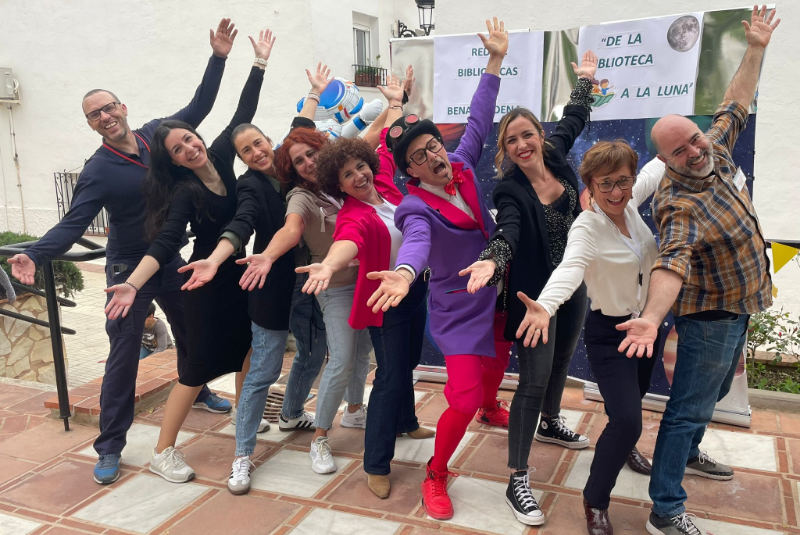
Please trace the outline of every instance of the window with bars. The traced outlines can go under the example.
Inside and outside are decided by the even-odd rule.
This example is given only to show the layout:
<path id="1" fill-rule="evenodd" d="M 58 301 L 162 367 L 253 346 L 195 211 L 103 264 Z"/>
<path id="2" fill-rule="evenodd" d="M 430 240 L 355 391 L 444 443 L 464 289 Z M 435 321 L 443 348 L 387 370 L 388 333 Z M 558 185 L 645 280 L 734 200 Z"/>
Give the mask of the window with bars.
<path id="1" fill-rule="evenodd" d="M 360 65 L 370 65 L 371 56 L 370 49 L 370 32 L 368 28 L 355 26 L 353 29 L 354 45 L 354 56 L 355 64 Z"/>

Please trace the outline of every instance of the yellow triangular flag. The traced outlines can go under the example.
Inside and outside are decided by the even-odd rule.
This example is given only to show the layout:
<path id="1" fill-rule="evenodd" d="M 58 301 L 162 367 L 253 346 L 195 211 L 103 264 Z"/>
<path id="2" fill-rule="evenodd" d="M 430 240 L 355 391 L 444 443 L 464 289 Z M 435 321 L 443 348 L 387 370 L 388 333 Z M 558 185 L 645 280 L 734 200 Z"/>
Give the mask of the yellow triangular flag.
<path id="1" fill-rule="evenodd" d="M 772 242 L 772 246 L 774 267 L 774 273 L 776 273 L 790 261 L 800 250 L 796 248 L 775 242 Z"/>
<path id="2" fill-rule="evenodd" d="M 772 286 L 772 294 L 773 298 L 777 299 L 778 294 L 778 290 L 777 286 L 773 283 Z"/>

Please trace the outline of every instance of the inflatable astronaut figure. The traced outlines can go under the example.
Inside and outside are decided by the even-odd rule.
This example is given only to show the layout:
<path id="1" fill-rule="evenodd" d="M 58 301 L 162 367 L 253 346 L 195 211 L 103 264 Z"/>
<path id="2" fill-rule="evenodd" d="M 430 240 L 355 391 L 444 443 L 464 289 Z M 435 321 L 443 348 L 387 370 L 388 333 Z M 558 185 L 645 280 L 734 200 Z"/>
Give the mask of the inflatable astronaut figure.
<path id="1" fill-rule="evenodd" d="M 378 117 L 383 110 L 383 102 L 378 98 L 366 104 L 361 96 L 358 88 L 353 82 L 337 77 L 332 80 L 320 96 L 320 101 L 317 107 L 314 119 L 318 129 L 332 138 L 341 137 L 349 138 L 358 136 L 366 127 Z M 301 111 L 305 101 L 305 97 L 297 103 L 297 112 Z"/>

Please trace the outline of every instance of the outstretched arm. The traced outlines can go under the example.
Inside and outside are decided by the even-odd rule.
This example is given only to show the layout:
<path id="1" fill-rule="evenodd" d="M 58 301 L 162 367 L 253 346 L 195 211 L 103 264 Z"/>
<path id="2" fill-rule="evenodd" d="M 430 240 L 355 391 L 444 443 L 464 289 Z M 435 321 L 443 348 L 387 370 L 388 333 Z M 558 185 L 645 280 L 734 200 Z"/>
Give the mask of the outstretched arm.
<path id="1" fill-rule="evenodd" d="M 348 240 L 340 240 L 334 242 L 322 263 L 317 263 L 306 266 L 296 268 L 296 273 L 310 273 L 309 277 L 302 289 L 302 292 L 317 295 L 323 290 L 327 289 L 330 280 L 334 273 L 348 266 L 351 261 L 356 258 L 358 251 L 358 247 L 355 242 Z"/>
<path id="2" fill-rule="evenodd" d="M 771 39 L 773 30 L 779 25 L 781 19 L 775 19 L 776 10 L 772 10 L 766 17 L 767 8 L 765 4 L 759 13 L 758 6 L 754 6 L 750 23 L 742 20 L 748 45 L 741 64 L 730 83 L 724 95 L 724 100 L 733 100 L 747 107 L 754 98 L 764 52 Z"/>
<path id="3" fill-rule="evenodd" d="M 303 107 L 299 113 L 299 117 L 303 117 L 313 121 L 316 113 L 317 107 L 320 102 L 320 96 L 327 87 L 331 80 L 330 75 L 330 70 L 327 65 L 324 65 L 320 62 L 317 67 L 316 72 L 312 74 L 308 69 L 305 70 L 312 88 L 304 101 Z"/>
<path id="4" fill-rule="evenodd" d="M 288 213 L 284 226 L 275 234 L 266 248 L 262 253 L 249 256 L 245 258 L 236 260 L 236 264 L 249 264 L 240 281 L 240 286 L 244 289 L 253 290 L 258 284 L 258 288 L 262 288 L 274 262 L 289 251 L 299 243 L 305 229 L 305 225 L 301 216 L 295 213 Z"/>

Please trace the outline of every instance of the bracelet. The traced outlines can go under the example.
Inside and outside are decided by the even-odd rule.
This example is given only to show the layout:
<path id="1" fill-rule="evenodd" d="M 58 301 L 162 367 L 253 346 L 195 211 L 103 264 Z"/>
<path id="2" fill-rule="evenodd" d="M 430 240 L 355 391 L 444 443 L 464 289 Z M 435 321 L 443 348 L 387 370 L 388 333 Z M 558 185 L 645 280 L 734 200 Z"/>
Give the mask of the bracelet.
<path id="1" fill-rule="evenodd" d="M 131 283 L 127 281 L 125 281 L 124 284 L 128 285 L 138 292 L 139 290 L 140 292 L 140 288 L 137 288 L 136 286 Z"/>
<path id="2" fill-rule="evenodd" d="M 266 68 L 268 64 L 268 60 L 261 58 L 256 58 L 254 61 L 255 64 L 257 64 L 261 65 Z"/>
<path id="3" fill-rule="evenodd" d="M 398 109 L 402 110 L 403 108 L 403 106 L 401 105 L 395 105 L 393 106 L 389 106 L 388 110 L 389 109 Z"/>
<path id="4" fill-rule="evenodd" d="M 314 100 L 316 100 L 319 104 L 320 100 L 320 96 L 315 93 L 311 92 L 309 92 L 307 96 L 307 98 Z"/>

